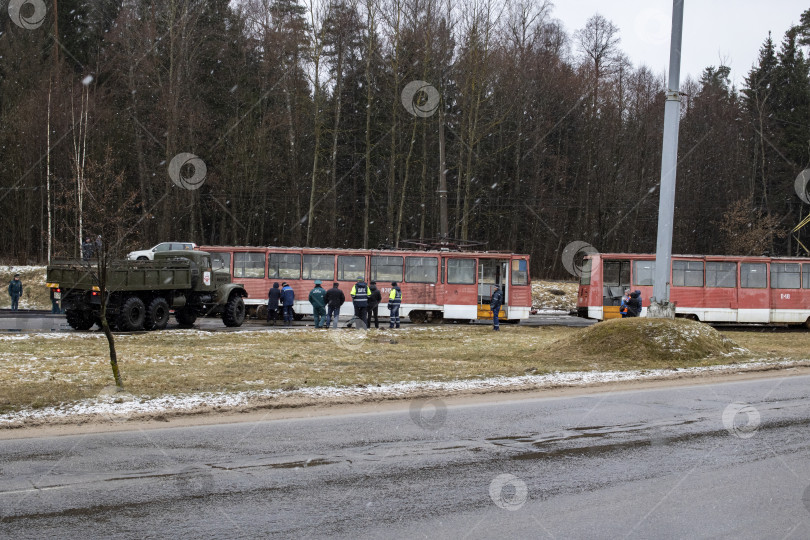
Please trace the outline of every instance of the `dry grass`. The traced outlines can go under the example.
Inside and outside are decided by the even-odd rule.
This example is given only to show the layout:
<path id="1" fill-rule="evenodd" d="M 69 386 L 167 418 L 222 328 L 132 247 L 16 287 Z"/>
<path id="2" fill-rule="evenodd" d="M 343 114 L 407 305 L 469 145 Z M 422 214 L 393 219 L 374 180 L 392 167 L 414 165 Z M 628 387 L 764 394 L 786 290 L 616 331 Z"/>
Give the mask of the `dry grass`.
<path id="1" fill-rule="evenodd" d="M 11 303 L 7 288 L 9 283 L 13 278 L 14 273 L 19 272 L 23 287 L 23 293 L 19 305 L 20 309 L 51 309 L 50 294 L 45 282 L 46 270 L 44 266 L 0 266 L 0 285 L 2 285 L 2 292 L 0 295 L 0 307 L 5 308 L 9 308 Z"/>
<path id="2" fill-rule="evenodd" d="M 318 331 L 313 329 L 219 333 L 175 330 L 117 337 L 119 360 L 127 392 L 147 398 L 181 393 L 270 389 L 292 389 L 317 386 L 374 385 L 407 381 L 441 381 L 579 370 L 682 367 L 729 363 L 751 357 L 807 357 L 810 334 L 771 334 L 734 333 L 734 339 L 752 352 L 729 357 L 722 337 L 710 340 L 688 354 L 646 355 L 631 344 L 628 337 L 639 331 L 605 324 L 588 329 L 504 327 L 498 335 L 488 327 L 413 327 L 395 332 L 384 330 L 358 331 L 354 330 Z M 74 333 L 0 337 L 0 412 L 72 402 L 99 395 L 112 381 L 106 342 L 100 333 Z M 588 339 L 582 339 L 599 326 L 610 328 L 614 340 L 627 341 L 631 353 L 623 353 L 594 334 Z"/>
<path id="3" fill-rule="evenodd" d="M 536 309 L 547 309 L 564 311 L 568 312 L 576 308 L 578 289 L 579 286 L 577 282 L 560 281 L 540 281 L 532 281 L 532 307 Z"/>

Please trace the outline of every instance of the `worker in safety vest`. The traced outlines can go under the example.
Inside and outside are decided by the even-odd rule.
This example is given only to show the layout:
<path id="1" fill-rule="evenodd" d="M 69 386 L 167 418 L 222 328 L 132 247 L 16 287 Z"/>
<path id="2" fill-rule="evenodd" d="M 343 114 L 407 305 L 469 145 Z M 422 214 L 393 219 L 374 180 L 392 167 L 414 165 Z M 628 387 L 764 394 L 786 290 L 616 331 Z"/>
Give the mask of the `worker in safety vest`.
<path id="1" fill-rule="evenodd" d="M 390 312 L 390 317 L 389 328 L 400 328 L 400 320 L 399 313 L 401 304 L 402 294 L 401 290 L 396 282 L 391 282 L 391 290 L 389 296 L 388 308 Z"/>
<path id="2" fill-rule="evenodd" d="M 369 294 L 368 285 L 364 282 L 364 278 L 358 276 L 357 281 L 351 290 L 350 294 L 353 300 L 353 304 L 355 311 L 355 317 L 359 319 L 363 324 L 363 329 L 368 329 L 369 324 L 368 319 L 368 302 Z"/>

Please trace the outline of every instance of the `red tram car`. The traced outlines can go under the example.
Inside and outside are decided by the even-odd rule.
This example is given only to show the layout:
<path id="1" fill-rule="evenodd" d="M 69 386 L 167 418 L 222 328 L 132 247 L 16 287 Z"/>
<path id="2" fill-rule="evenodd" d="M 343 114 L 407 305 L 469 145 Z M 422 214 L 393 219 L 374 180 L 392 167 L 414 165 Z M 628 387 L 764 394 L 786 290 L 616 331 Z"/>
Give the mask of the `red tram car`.
<path id="1" fill-rule="evenodd" d="M 676 316 L 714 323 L 801 324 L 810 328 L 810 259 L 773 257 L 673 255 L 670 273 L 670 300 L 676 304 Z M 577 306 L 578 316 L 601 320 L 620 317 L 619 308 L 624 289 L 641 290 L 643 299 L 642 315 L 645 315 L 653 290 L 653 278 L 655 267 L 655 254 L 593 254 L 585 257 L 580 282 Z"/>
<path id="2" fill-rule="evenodd" d="M 312 315 L 312 309 L 307 297 L 315 279 L 320 279 L 327 290 L 337 281 L 350 303 L 349 292 L 358 277 L 377 283 L 383 297 L 380 309 L 380 316 L 388 316 L 386 301 L 393 281 L 400 285 L 403 297 L 400 314 L 414 322 L 434 321 L 443 319 L 462 320 L 491 319 L 489 300 L 496 284 L 503 286 L 505 302 L 499 316 L 512 321 L 528 318 L 532 302 L 528 255 L 493 252 L 478 252 L 300 248 L 262 247 L 200 246 L 201 250 L 211 253 L 213 266 L 228 269 L 234 281 L 243 284 L 249 295 L 245 302 L 250 312 L 261 317 L 271 283 L 286 281 L 295 291 L 295 312 L 299 315 Z"/>

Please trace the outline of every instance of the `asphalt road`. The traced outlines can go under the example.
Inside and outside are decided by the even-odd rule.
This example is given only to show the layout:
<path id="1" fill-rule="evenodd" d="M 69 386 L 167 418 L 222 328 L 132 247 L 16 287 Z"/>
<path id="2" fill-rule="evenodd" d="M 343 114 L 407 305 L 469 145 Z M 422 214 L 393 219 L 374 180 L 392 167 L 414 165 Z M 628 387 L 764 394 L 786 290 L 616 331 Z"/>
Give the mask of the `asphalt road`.
<path id="1" fill-rule="evenodd" d="M 405 403 L 398 411 L 278 421 L 0 441 L 0 536 L 7 538 L 79 537 L 326 538 L 810 538 L 810 376 L 733 383 L 447 407 L 443 401 Z"/>

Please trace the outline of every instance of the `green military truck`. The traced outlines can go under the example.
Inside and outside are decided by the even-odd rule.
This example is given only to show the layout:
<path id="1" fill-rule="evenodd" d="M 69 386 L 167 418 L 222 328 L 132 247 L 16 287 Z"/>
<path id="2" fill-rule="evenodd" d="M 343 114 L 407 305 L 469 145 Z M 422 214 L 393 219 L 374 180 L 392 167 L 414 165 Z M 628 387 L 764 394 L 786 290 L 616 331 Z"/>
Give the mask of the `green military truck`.
<path id="1" fill-rule="evenodd" d="M 221 315 L 225 326 L 240 327 L 246 316 L 244 300 L 248 295 L 243 285 L 232 283 L 229 272 L 212 268 L 210 253 L 186 250 L 157 252 L 153 261 L 115 261 L 110 264 L 106 274 L 107 305 L 106 318 L 111 328 L 122 331 L 153 330 L 164 329 L 167 325 L 171 309 L 181 328 L 190 328 L 199 315 Z M 76 330 L 88 330 L 95 324 L 100 327 L 101 293 L 96 275 L 99 270 L 91 261 L 55 261 L 47 267 L 47 283 L 53 290 L 55 299 L 60 301 L 69 325 Z"/>

